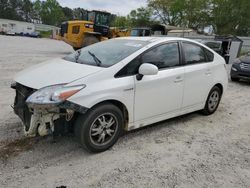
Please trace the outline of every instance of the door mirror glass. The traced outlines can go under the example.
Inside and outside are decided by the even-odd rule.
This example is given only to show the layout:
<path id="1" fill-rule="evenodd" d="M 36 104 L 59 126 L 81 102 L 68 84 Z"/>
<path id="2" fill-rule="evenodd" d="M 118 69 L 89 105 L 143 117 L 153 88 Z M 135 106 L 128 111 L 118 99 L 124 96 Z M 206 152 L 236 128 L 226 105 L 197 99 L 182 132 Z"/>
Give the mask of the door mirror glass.
<path id="1" fill-rule="evenodd" d="M 152 64 L 147 63 L 143 63 L 139 68 L 139 74 L 144 75 L 154 75 L 158 74 L 158 67 Z"/>

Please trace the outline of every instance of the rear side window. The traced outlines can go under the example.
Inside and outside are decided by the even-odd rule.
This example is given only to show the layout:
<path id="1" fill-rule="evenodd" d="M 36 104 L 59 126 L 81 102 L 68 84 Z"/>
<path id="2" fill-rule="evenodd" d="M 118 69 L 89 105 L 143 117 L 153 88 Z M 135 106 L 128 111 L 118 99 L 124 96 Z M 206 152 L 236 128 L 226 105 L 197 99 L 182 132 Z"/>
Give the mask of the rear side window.
<path id="1" fill-rule="evenodd" d="M 206 62 L 206 55 L 202 47 L 195 44 L 189 43 L 187 43 L 183 42 L 182 44 L 184 52 L 184 56 L 185 58 L 186 64 L 193 64 Z"/>
<path id="2" fill-rule="evenodd" d="M 78 34 L 80 30 L 80 26 L 73 26 L 72 29 L 72 34 Z"/>
<path id="3" fill-rule="evenodd" d="M 178 66 L 180 61 L 179 56 L 179 49 L 177 41 L 176 43 L 171 43 L 162 45 L 152 49 L 142 55 L 142 63 L 150 63 L 155 65 L 160 69 L 161 69 Z"/>
<path id="4" fill-rule="evenodd" d="M 214 59 L 214 54 L 210 51 L 205 48 L 204 47 L 204 51 L 205 53 L 207 58 L 207 62 L 212 62 Z"/>

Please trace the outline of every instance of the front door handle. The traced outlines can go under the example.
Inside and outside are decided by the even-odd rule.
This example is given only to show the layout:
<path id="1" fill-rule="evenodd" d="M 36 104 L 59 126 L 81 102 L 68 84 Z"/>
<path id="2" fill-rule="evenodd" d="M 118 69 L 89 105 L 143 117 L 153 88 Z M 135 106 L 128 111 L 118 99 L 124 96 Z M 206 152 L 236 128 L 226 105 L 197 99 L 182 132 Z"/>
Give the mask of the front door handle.
<path id="1" fill-rule="evenodd" d="M 177 76 L 174 82 L 177 83 L 184 81 L 183 80 L 181 76 Z"/>

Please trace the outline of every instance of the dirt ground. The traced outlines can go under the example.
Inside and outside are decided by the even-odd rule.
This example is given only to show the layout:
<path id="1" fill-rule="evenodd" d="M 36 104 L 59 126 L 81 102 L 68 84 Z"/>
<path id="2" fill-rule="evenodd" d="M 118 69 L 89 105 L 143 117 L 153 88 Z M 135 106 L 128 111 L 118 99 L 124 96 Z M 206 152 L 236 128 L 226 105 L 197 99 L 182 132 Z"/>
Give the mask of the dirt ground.
<path id="1" fill-rule="evenodd" d="M 217 112 L 210 116 L 204 116 L 197 112 L 169 120 L 129 133 L 122 137 L 112 149 L 100 154 L 90 154 L 83 150 L 74 140 L 73 136 L 61 137 L 54 143 L 50 137 L 43 138 L 25 139 L 23 135 L 21 121 L 14 113 L 10 106 L 13 102 L 15 93 L 10 87 L 13 76 L 20 70 L 48 59 L 64 56 L 72 51 L 71 47 L 59 41 L 44 39 L 36 39 L 21 37 L 0 36 L 0 187 L 57 187 L 61 186 L 74 187 L 194 187 L 250 187 L 250 83 L 245 82 L 237 83 L 230 82 L 227 92 L 224 96 Z"/>

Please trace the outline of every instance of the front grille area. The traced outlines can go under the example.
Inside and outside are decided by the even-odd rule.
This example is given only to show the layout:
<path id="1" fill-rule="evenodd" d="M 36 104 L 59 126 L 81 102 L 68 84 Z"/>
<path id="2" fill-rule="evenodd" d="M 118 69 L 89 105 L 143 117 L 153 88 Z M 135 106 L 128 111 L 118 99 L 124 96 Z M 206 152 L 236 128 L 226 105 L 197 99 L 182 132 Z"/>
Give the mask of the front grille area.
<path id="1" fill-rule="evenodd" d="M 13 108 L 14 108 L 15 115 L 16 114 L 20 117 L 23 122 L 25 126 L 25 127 L 27 131 L 30 125 L 31 114 L 27 106 L 25 101 L 35 90 L 31 88 L 24 86 L 18 83 L 17 83 L 14 89 L 16 90 L 16 95 Z"/>
<path id="2" fill-rule="evenodd" d="M 246 63 L 241 63 L 240 66 L 241 69 L 244 70 L 249 70 L 250 72 L 250 64 Z"/>

